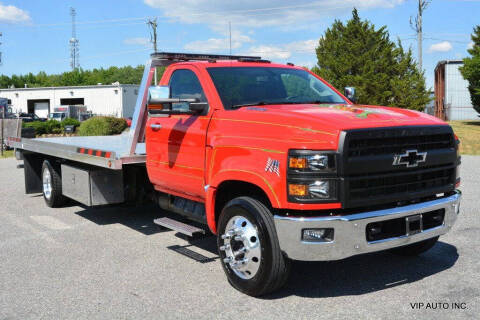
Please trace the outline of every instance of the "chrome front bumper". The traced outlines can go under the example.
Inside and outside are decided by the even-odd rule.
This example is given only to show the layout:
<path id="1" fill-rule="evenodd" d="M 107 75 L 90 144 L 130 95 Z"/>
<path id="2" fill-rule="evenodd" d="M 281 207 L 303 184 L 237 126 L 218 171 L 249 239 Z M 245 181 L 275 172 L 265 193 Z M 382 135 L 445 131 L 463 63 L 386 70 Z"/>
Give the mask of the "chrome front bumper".
<path id="1" fill-rule="evenodd" d="M 448 232 L 455 222 L 459 211 L 461 192 L 457 190 L 454 195 L 431 201 L 388 209 L 341 216 L 315 217 L 310 218 L 302 217 L 274 216 L 275 225 L 281 249 L 290 259 L 308 261 L 322 261 L 337 260 L 360 254 L 384 250 L 406 245 L 442 235 Z M 366 236 L 366 227 L 369 223 L 405 217 L 432 211 L 445 208 L 445 213 L 443 225 L 422 231 L 414 235 L 391 238 L 372 242 L 368 242 Z M 334 228 L 334 239 L 330 242 L 309 242 L 301 240 L 303 229 L 314 229 L 317 228 Z"/>

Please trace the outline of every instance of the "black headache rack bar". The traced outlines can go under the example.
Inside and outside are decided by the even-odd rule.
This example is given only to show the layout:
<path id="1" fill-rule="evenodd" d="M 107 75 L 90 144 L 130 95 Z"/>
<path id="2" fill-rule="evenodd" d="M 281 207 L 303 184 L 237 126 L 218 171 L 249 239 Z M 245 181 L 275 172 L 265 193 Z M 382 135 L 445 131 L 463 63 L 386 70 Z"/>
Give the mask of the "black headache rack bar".
<path id="1" fill-rule="evenodd" d="M 262 57 L 254 56 L 246 56 L 228 55 L 206 54 L 183 53 L 161 52 L 151 54 L 151 58 L 155 63 L 155 65 L 162 66 L 166 66 L 176 62 L 187 61 L 205 61 L 228 60 L 236 60 L 246 62 L 268 62 L 270 61 L 260 59 Z"/>

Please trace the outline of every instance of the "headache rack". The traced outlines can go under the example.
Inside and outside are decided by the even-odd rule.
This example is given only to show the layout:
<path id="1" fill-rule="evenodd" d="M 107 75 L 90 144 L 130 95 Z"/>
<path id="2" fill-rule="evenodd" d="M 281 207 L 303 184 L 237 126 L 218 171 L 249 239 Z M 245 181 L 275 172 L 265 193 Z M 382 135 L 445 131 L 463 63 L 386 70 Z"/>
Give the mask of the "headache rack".
<path id="1" fill-rule="evenodd" d="M 192 61 L 204 61 L 215 62 L 218 60 L 235 60 L 241 62 L 259 62 L 268 63 L 271 61 L 261 59 L 261 57 L 255 56 L 229 55 L 205 54 L 183 53 L 162 52 L 152 53 L 151 56 L 152 60 L 154 60 L 156 66 L 167 66 L 171 64 L 179 62 Z"/>

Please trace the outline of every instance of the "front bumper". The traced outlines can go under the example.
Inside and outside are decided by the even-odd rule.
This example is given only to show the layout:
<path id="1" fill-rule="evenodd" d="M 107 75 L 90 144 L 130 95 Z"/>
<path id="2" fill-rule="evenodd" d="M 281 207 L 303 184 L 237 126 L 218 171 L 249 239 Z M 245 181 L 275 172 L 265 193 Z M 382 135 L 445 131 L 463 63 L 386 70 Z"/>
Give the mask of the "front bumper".
<path id="1" fill-rule="evenodd" d="M 459 211 L 461 192 L 457 190 L 454 195 L 435 200 L 389 209 L 352 214 L 347 216 L 305 217 L 274 216 L 275 225 L 281 249 L 290 259 L 308 261 L 322 261 L 337 260 L 360 254 L 385 250 L 414 243 L 445 234 L 449 231 L 455 222 Z M 444 221 L 440 226 L 425 230 L 413 235 L 407 235 L 375 241 L 367 242 L 366 227 L 370 223 L 406 217 L 436 210 L 445 209 Z M 309 242 L 301 240 L 303 229 L 314 229 L 317 228 L 334 228 L 334 239 L 330 242 Z"/>

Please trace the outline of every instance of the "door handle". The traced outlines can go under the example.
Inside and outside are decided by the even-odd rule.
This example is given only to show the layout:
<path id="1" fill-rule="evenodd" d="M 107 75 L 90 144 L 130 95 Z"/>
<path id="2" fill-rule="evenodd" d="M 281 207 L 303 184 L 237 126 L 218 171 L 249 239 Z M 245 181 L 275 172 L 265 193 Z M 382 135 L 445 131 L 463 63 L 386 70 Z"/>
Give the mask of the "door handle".
<path id="1" fill-rule="evenodd" d="M 161 129 L 162 128 L 161 124 L 151 124 L 150 126 L 152 130 L 157 131 Z"/>

